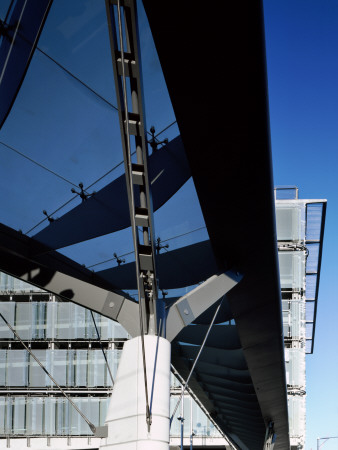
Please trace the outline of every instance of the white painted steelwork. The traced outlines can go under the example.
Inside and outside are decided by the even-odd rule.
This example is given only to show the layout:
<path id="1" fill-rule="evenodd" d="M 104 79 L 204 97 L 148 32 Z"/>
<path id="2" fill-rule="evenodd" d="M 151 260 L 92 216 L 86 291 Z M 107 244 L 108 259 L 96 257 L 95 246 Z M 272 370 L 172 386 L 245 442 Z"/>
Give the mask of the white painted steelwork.
<path id="1" fill-rule="evenodd" d="M 110 450 L 169 450 L 169 424 L 170 360 L 170 344 L 165 338 L 149 335 L 144 336 L 145 344 L 147 374 L 152 422 L 148 430 L 146 418 L 146 406 L 143 369 L 141 337 L 133 338 L 125 343 L 119 366 L 107 416 L 106 423 L 108 427 L 108 437 L 102 439 L 100 448 Z"/>

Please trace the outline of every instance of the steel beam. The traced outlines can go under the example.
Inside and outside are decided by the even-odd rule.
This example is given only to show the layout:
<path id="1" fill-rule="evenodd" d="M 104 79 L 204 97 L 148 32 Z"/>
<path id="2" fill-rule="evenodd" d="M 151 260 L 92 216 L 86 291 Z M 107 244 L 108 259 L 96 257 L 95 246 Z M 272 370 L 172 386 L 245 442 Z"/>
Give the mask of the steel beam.
<path id="1" fill-rule="evenodd" d="M 47 247 L 18 232 L 0 224 L 0 270 L 22 280 L 61 297 L 65 300 L 71 301 L 119 322 L 133 337 L 139 335 L 139 325 L 138 304 L 127 295 L 120 291 L 115 290 L 89 270 L 58 253 L 54 251 L 48 251 Z"/>
<path id="2" fill-rule="evenodd" d="M 242 278 L 242 275 L 232 271 L 228 271 L 228 272 L 213 276 L 187 294 L 181 297 L 171 306 L 167 316 L 166 329 L 166 337 L 170 342 L 176 337 L 181 330 L 192 322 L 205 311 L 219 300 L 234 287 L 237 285 Z"/>

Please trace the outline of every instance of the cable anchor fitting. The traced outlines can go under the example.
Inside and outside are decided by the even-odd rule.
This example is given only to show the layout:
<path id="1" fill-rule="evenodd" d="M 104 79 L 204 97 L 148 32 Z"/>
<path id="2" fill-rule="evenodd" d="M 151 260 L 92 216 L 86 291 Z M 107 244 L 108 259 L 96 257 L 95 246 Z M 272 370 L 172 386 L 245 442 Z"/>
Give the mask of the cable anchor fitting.
<path id="1" fill-rule="evenodd" d="M 125 263 L 125 259 L 123 259 L 119 257 L 118 256 L 116 253 L 113 254 L 114 258 L 112 259 L 115 259 L 118 265 L 119 266 L 124 263 Z"/>
<path id="2" fill-rule="evenodd" d="M 153 153 L 157 151 L 159 145 L 168 144 L 168 142 L 169 142 L 167 138 L 162 141 L 159 141 L 155 136 L 155 128 L 153 125 L 150 129 L 150 133 L 152 137 L 150 140 L 147 140 L 147 143 L 151 146 L 152 150 Z"/>
<path id="3" fill-rule="evenodd" d="M 86 201 L 88 198 L 92 197 L 95 193 L 95 191 L 92 192 L 94 193 L 89 193 L 91 194 L 85 192 L 83 187 L 83 183 L 81 181 L 79 184 L 80 192 L 76 191 L 73 187 L 71 190 L 71 192 L 78 195 L 82 200 L 82 202 Z"/>
<path id="4" fill-rule="evenodd" d="M 162 245 L 164 244 L 160 243 L 162 242 L 160 237 L 159 236 L 156 240 L 156 246 L 155 244 L 156 253 L 159 254 L 161 249 L 167 249 L 169 248 L 169 244 Z"/>
<path id="5" fill-rule="evenodd" d="M 41 211 L 43 212 L 43 213 L 47 218 L 50 223 L 54 222 L 55 220 L 53 217 L 52 218 L 50 214 L 49 216 L 46 210 Z"/>

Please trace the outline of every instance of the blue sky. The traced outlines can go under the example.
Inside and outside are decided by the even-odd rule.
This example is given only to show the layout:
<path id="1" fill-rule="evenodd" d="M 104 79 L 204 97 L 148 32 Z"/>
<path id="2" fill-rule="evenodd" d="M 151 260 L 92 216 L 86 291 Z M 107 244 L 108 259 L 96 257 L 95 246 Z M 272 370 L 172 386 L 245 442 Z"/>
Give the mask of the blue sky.
<path id="1" fill-rule="evenodd" d="M 317 449 L 316 437 L 331 436 L 338 436 L 338 304 L 337 300 L 338 248 L 337 232 L 338 192 L 337 184 L 338 154 L 338 2 L 331 0 L 322 1 L 318 0 L 264 0 L 269 93 L 272 152 L 275 185 L 298 185 L 301 198 L 326 198 L 328 203 L 324 242 L 314 354 L 307 356 L 307 430 L 306 450 Z M 338 439 L 327 441 L 321 448 L 329 450 L 338 449 Z"/>
<path id="2" fill-rule="evenodd" d="M 316 437 L 321 436 L 338 436 L 338 305 L 336 291 L 338 245 L 336 237 L 338 202 L 337 184 L 338 154 L 338 0 L 264 0 L 272 150 L 275 185 L 298 185 L 301 198 L 327 198 L 328 204 L 314 354 L 307 357 L 307 450 L 316 449 Z M 96 97 L 44 56 L 37 52 L 34 56 L 22 89 L 7 121 L 0 133 L 0 139 L 77 184 L 81 181 L 88 186 L 122 159 L 117 112 Z M 116 104 L 111 66 L 100 67 L 102 60 L 111 61 L 106 23 L 104 2 L 81 0 L 55 0 L 39 43 L 42 49 L 111 102 Z M 1 210 L 0 221 L 16 228 L 26 231 L 43 219 L 42 210 L 52 211 L 71 198 L 70 185 L 0 145 L 3 156 L 0 171 Z M 148 130 L 152 124 L 159 131 L 173 121 L 174 117 L 159 64 L 145 17 L 141 10 L 140 22 L 144 78 L 144 88 Z M 183 204 L 190 206 L 180 221 L 174 216 L 169 223 L 166 207 L 154 216 L 163 240 L 204 225 L 198 206 L 193 186 L 188 183 L 176 200 L 172 199 L 167 206 L 171 211 Z M 111 257 L 113 252 L 120 254 L 131 249 L 125 247 L 128 229 L 120 233 L 119 239 L 101 238 L 85 245 L 80 244 L 63 252 L 86 264 L 99 262 Z M 326 442 L 324 449 L 338 449 L 338 439 Z M 177 127 L 173 127 L 162 136 L 172 138 L 178 134 Z M 0 5 L 0 17 L 3 18 L 8 2 L 2 1 Z M 112 179 L 113 175 L 92 188 L 97 190 Z M 188 243 L 205 238 L 201 230 Z M 18 134 L 17 123 L 22 124 Z"/>

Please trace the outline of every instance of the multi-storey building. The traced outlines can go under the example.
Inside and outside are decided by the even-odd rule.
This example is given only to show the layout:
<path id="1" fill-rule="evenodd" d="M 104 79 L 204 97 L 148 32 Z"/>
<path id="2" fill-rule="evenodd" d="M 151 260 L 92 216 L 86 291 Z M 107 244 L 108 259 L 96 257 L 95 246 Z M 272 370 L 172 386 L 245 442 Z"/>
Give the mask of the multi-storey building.
<path id="1" fill-rule="evenodd" d="M 298 199 L 298 188 L 276 188 L 276 218 L 282 304 L 285 351 L 286 372 L 288 395 L 289 421 L 291 450 L 303 449 L 305 445 L 306 415 L 306 354 L 313 353 L 321 259 L 326 206 L 326 200 L 314 200 Z"/>
<path id="2" fill-rule="evenodd" d="M 13 327 L 19 337 L 55 379 L 64 391 L 94 425 L 103 425 L 111 392 L 123 343 L 129 336 L 119 324 L 70 302 L 64 302 L 54 296 L 5 274 L 0 274 L 0 312 Z M 286 372 L 288 391 L 291 449 L 304 449 L 305 435 L 305 401 L 306 395 L 305 354 L 313 352 L 313 348 L 326 202 L 322 200 L 300 200 L 297 188 L 276 188 L 276 213 L 285 346 Z M 99 448 L 100 439 L 94 437 L 88 425 L 42 369 L 0 317 L 0 447 L 21 448 Z M 189 449 L 191 441 L 198 446 L 219 446 L 233 449 L 220 433 L 197 400 L 186 394 L 172 421 L 171 432 L 172 445 L 181 445 L 181 432 L 185 447 Z M 173 412 L 181 392 L 179 380 L 172 376 L 171 404 Z"/>

